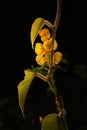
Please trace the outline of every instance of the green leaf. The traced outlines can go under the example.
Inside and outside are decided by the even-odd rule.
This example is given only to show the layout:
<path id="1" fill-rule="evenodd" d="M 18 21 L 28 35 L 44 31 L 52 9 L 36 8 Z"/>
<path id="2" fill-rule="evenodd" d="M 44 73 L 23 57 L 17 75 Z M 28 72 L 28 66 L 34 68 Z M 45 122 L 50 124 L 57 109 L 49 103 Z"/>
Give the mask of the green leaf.
<path id="1" fill-rule="evenodd" d="M 19 83 L 18 86 L 18 93 L 19 105 L 23 115 L 24 117 L 24 106 L 26 98 L 28 92 L 32 82 L 35 76 L 35 72 L 33 72 L 29 70 L 26 70 L 24 71 L 25 75 L 24 80 Z"/>
<path id="2" fill-rule="evenodd" d="M 44 19 L 39 17 L 40 18 L 35 19 L 35 20 L 32 25 L 31 30 L 30 36 L 32 45 L 32 49 L 33 48 L 34 42 L 37 36 L 39 31 L 43 26 L 45 24 L 45 20 Z"/>
<path id="3" fill-rule="evenodd" d="M 58 116 L 56 113 L 51 113 L 53 114 L 48 114 L 48 115 L 44 117 L 43 122 L 42 120 L 41 130 L 68 130 L 68 128 L 66 124 L 66 121 L 63 119 L 65 118 L 59 117 Z"/>
<path id="4" fill-rule="evenodd" d="M 31 31 L 30 36 L 33 50 L 34 48 L 34 43 L 39 31 L 41 30 L 44 25 L 47 25 L 49 28 L 54 29 L 54 27 L 49 21 L 44 19 L 40 17 L 36 19 L 35 19 L 31 27 Z"/>

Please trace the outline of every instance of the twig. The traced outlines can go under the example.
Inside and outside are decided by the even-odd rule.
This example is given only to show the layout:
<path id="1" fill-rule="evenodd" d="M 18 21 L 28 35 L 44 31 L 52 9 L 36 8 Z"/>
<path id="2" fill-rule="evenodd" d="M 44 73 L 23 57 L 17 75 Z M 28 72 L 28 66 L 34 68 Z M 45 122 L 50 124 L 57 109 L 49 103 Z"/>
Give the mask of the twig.
<path id="1" fill-rule="evenodd" d="M 52 61 L 53 57 L 53 52 L 54 54 L 53 48 L 54 40 L 56 36 L 56 32 L 59 24 L 61 13 L 61 0 L 57 0 L 57 8 L 56 15 L 54 23 L 54 29 L 52 31 L 52 35 L 53 39 L 52 42 L 52 46 L 51 57 L 51 61 L 49 65 L 48 76 L 48 80 L 50 76 L 50 74 L 51 76 L 53 72 L 52 65 L 53 59 Z"/>
<path id="2" fill-rule="evenodd" d="M 57 0 L 57 8 L 56 15 L 54 23 L 54 27 L 52 31 L 52 38 L 53 36 L 52 45 L 51 58 L 51 63 L 50 61 L 49 68 L 47 78 L 49 86 L 53 92 L 55 96 L 55 102 L 57 107 L 57 111 L 59 114 L 57 115 L 62 116 L 63 116 L 63 109 L 61 105 L 61 102 L 57 100 L 57 96 L 58 96 L 57 92 L 55 91 L 55 87 L 52 80 L 53 76 L 53 67 L 52 66 L 53 62 L 52 58 L 53 60 L 54 49 L 53 51 L 54 41 L 56 36 L 56 32 L 59 25 L 60 18 L 61 14 L 61 0 Z"/>

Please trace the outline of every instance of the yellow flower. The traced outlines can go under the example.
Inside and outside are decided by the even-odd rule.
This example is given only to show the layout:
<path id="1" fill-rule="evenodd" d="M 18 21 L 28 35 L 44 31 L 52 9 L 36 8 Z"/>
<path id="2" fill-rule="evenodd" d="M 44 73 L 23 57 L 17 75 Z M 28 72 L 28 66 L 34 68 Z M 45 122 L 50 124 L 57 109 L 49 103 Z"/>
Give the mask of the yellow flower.
<path id="1" fill-rule="evenodd" d="M 52 42 L 53 38 L 49 38 L 51 39 L 44 41 L 43 46 L 46 51 L 52 51 Z M 56 40 L 54 40 L 53 49 L 54 50 L 56 50 L 58 46 L 58 42 L 57 44 Z"/>
<path id="2" fill-rule="evenodd" d="M 53 66 L 55 64 L 59 64 L 60 60 L 61 62 L 62 57 L 62 53 L 60 52 L 55 52 L 53 56 Z"/>
<path id="3" fill-rule="evenodd" d="M 54 44 L 53 41 L 53 37 L 50 38 L 50 31 L 46 28 L 45 28 L 41 30 L 40 29 L 39 34 L 40 36 L 43 42 L 44 43 L 36 43 L 35 46 L 35 53 L 37 54 L 35 59 L 38 65 L 44 65 L 42 64 L 47 63 L 49 65 L 51 62 L 52 59 L 52 66 L 54 66 L 54 65 L 59 63 L 61 61 L 62 57 L 62 53 L 60 52 L 55 52 L 54 51 L 53 56 L 51 60 L 51 53 L 52 49 L 55 51 L 57 49 L 58 45 L 57 41 L 54 39 Z"/>
<path id="4" fill-rule="evenodd" d="M 38 56 L 40 54 L 44 54 L 45 52 L 44 47 L 43 49 L 43 44 L 41 43 L 36 43 L 35 46 L 35 52 Z"/>
<path id="5" fill-rule="evenodd" d="M 38 65 L 43 65 L 46 61 L 46 59 L 42 53 L 41 55 L 37 55 L 36 57 L 36 61 Z"/>
<path id="6" fill-rule="evenodd" d="M 42 41 L 44 42 L 45 40 L 49 39 L 51 35 L 49 30 L 46 28 L 45 28 L 41 30 L 40 29 L 39 34 L 40 36 Z"/>

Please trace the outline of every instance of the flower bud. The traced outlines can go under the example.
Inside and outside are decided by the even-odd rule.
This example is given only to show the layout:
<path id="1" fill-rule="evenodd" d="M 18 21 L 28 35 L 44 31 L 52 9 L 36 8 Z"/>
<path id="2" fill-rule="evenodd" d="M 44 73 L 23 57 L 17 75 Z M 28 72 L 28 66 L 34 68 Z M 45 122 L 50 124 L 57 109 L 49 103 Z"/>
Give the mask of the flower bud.
<path id="1" fill-rule="evenodd" d="M 44 42 L 45 40 L 49 39 L 51 35 L 49 30 L 46 28 L 45 28 L 41 30 L 40 29 L 39 34 L 40 36 L 42 41 Z"/>
<path id="2" fill-rule="evenodd" d="M 42 54 L 46 51 L 44 49 L 42 43 L 36 43 L 35 46 L 35 52 L 37 55 Z"/>

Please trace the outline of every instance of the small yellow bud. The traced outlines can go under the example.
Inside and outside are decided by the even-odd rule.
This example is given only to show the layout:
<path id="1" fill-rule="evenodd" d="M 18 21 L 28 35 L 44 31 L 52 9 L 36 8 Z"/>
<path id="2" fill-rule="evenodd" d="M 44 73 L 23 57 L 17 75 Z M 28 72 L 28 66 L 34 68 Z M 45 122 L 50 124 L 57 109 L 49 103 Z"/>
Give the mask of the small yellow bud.
<path id="1" fill-rule="evenodd" d="M 43 42 L 50 38 L 50 34 L 49 33 L 44 35 L 41 37 L 41 39 Z"/>
<path id="2" fill-rule="evenodd" d="M 38 65 L 42 65 L 46 62 L 46 58 L 41 54 L 42 55 L 37 55 L 36 57 L 36 61 Z"/>
<path id="3" fill-rule="evenodd" d="M 42 43 L 36 43 L 35 46 L 35 52 L 37 55 L 45 53 L 45 51 L 43 47 Z"/>
<path id="4" fill-rule="evenodd" d="M 46 28 L 43 29 L 39 31 L 39 35 L 42 36 L 48 33 L 50 33 L 50 31 Z"/>
<path id="5" fill-rule="evenodd" d="M 56 50 L 58 46 L 58 44 L 56 40 L 54 38 L 53 49 L 54 50 Z M 49 40 L 50 43 L 52 44 L 53 39 L 52 36 Z"/>
<path id="6" fill-rule="evenodd" d="M 52 46 L 50 41 L 48 40 L 46 40 L 43 44 L 44 49 L 47 51 L 51 51 L 52 50 Z"/>
<path id="7" fill-rule="evenodd" d="M 61 62 L 62 57 L 62 53 L 60 52 L 55 52 L 53 56 L 53 64 L 59 64 L 60 60 Z"/>
<path id="8" fill-rule="evenodd" d="M 40 36 L 42 41 L 44 42 L 45 40 L 49 39 L 51 35 L 49 30 L 46 28 L 45 28 L 41 30 L 40 29 L 39 34 Z"/>
<path id="9" fill-rule="evenodd" d="M 53 38 L 49 38 L 51 39 L 45 41 L 43 44 L 44 49 L 47 51 L 52 51 L 52 42 Z M 54 50 L 56 50 L 58 45 L 59 44 L 55 41 L 57 40 L 54 40 L 53 49 Z"/>

